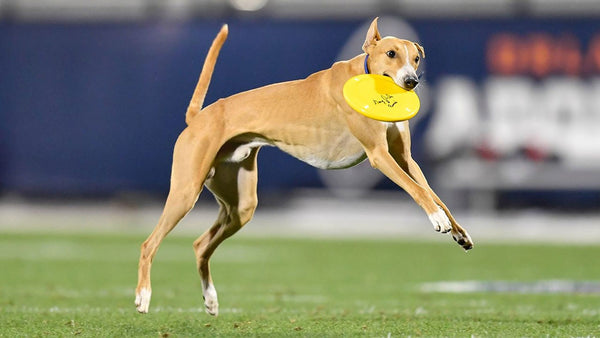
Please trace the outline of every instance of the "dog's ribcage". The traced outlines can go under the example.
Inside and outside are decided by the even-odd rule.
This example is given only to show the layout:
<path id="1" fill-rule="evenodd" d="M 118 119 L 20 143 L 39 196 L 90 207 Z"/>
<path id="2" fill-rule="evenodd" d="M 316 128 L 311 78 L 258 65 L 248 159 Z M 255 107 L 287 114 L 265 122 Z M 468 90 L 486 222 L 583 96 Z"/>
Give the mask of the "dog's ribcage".
<path id="1" fill-rule="evenodd" d="M 270 141 L 260 138 L 255 138 L 245 143 L 238 146 L 231 154 L 227 160 L 233 162 L 240 162 L 249 156 L 253 148 L 259 147 L 267 145 L 274 146 L 306 163 L 321 169 L 339 169 L 351 167 L 363 161 L 366 157 L 364 149 L 354 136 L 348 132 L 341 135 L 334 135 L 327 133 L 322 134 L 318 142 L 307 142 L 298 144 L 282 141 Z"/>

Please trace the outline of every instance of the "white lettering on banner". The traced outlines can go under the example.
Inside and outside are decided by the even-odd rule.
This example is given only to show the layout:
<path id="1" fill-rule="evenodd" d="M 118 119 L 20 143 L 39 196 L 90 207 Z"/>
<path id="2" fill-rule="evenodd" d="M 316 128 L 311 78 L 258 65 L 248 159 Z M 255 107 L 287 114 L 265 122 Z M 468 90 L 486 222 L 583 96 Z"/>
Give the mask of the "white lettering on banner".
<path id="1" fill-rule="evenodd" d="M 436 105 L 426 139 L 428 150 L 433 157 L 441 159 L 470 150 L 485 150 L 499 160 L 510 157 L 523 150 L 535 153 L 535 160 L 552 158 L 557 159 L 564 165 L 575 168 L 600 168 L 600 77 L 585 80 L 574 77 L 561 76 L 551 77 L 538 81 L 522 76 L 492 76 L 485 79 L 480 90 L 474 80 L 463 77 L 446 77 L 438 82 L 435 99 Z"/>
<path id="2" fill-rule="evenodd" d="M 475 83 L 470 78 L 459 76 L 453 76 L 451 77 L 446 77 L 439 81 L 435 95 L 435 103 L 432 121 L 429 125 L 425 141 L 428 150 L 428 154 L 437 159 L 442 159 L 451 156 L 455 151 L 467 148 L 474 144 L 480 136 L 479 134 L 482 130 L 480 124 L 480 116 L 479 95 L 477 95 L 477 88 Z"/>
<path id="3" fill-rule="evenodd" d="M 529 142 L 530 133 L 529 132 L 537 120 L 532 105 L 534 96 L 532 83 L 529 78 L 521 77 L 510 78 L 504 77 L 490 77 L 485 81 L 483 92 L 484 104 L 485 112 L 487 112 L 487 118 L 483 118 L 484 142 L 495 151 L 501 154 L 509 154 L 515 152 L 523 145 Z"/>

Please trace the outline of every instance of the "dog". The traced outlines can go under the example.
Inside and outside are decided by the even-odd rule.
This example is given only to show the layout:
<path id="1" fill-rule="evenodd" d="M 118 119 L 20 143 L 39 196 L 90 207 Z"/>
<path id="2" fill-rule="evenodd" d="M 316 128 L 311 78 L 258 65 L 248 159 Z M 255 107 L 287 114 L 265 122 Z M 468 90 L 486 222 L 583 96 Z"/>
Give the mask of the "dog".
<path id="1" fill-rule="evenodd" d="M 174 147 L 170 190 L 159 223 L 141 246 L 135 302 L 138 312 L 147 314 L 151 296 L 150 270 L 152 261 L 162 240 L 194 206 L 203 187 L 207 187 L 214 195 L 220 206 L 218 217 L 213 226 L 193 243 L 198 269 L 201 279 L 206 312 L 216 316 L 218 312 L 217 294 L 210 274 L 209 259 L 220 243 L 234 234 L 252 219 L 257 203 L 257 153 L 262 146 L 274 146 L 301 160 L 321 169 L 336 169 L 352 167 L 367 158 L 372 166 L 379 170 L 408 193 L 427 214 L 435 230 L 442 233 L 450 232 L 455 241 L 467 251 L 474 246 L 468 234 L 455 220 L 446 206 L 429 186 L 421 170 L 411 156 L 411 142 L 408 121 L 394 123 L 382 122 L 368 118 L 353 110 L 344 100 L 342 89 L 345 82 L 352 77 L 366 72 L 388 76 L 398 85 L 407 90 L 413 90 L 419 83 L 416 71 L 425 53 L 423 47 L 417 43 L 392 37 L 380 37 L 376 17 L 371 24 L 362 47 L 364 53 L 350 60 L 333 63 L 331 68 L 314 73 L 305 79 L 274 84 L 239 93 L 202 108 L 203 103 L 220 49 L 229 34 L 227 25 L 223 26 L 211 46 L 186 113 L 187 126 L 179 136 Z"/>

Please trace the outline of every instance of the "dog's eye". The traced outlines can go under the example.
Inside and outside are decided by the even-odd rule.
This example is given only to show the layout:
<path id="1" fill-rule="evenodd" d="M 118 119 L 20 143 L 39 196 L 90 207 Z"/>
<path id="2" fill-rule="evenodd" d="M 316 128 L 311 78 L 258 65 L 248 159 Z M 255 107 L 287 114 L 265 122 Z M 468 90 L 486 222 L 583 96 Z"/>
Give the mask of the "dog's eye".
<path id="1" fill-rule="evenodd" d="M 394 58 L 396 54 L 395 51 L 391 50 L 389 51 L 387 51 L 386 54 L 388 57 L 393 58 Z"/>
<path id="2" fill-rule="evenodd" d="M 420 57 L 418 56 L 416 56 L 414 60 L 416 64 L 417 63 L 420 61 Z"/>

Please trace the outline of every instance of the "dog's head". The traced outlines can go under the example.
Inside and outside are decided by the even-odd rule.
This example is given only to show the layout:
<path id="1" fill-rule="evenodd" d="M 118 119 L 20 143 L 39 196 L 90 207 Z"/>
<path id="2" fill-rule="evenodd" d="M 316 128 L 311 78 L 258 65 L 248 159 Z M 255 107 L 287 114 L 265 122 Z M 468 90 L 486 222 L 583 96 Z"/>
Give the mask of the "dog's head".
<path id="1" fill-rule="evenodd" d="M 381 38 L 377 26 L 377 18 L 375 18 L 371 24 L 366 36 L 362 49 L 368 56 L 368 68 L 370 73 L 382 75 L 392 78 L 397 85 L 407 90 L 411 90 L 415 88 L 419 82 L 416 71 L 420 63 L 420 59 L 425 57 L 424 49 L 418 43 L 393 37 L 387 37 Z"/>

